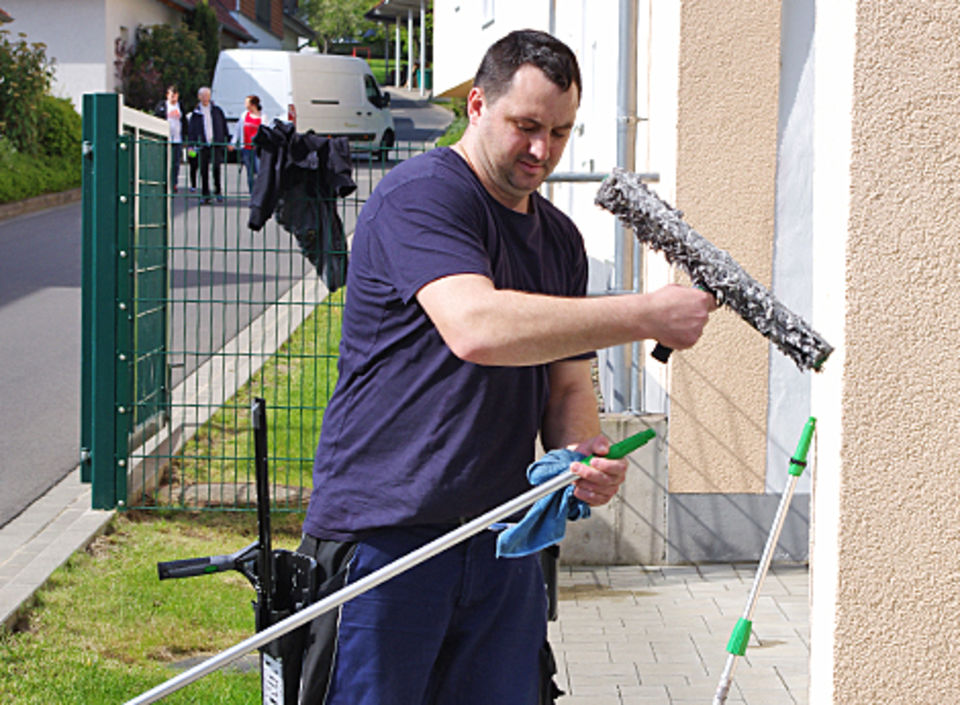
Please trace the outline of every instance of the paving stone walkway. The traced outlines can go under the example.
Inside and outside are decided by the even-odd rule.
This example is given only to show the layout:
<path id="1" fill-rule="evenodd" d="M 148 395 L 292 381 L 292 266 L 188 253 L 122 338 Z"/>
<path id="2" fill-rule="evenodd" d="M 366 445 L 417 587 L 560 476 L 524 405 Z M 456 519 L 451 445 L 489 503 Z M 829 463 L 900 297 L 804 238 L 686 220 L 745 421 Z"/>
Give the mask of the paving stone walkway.
<path id="1" fill-rule="evenodd" d="M 727 658 L 726 645 L 734 625 L 744 612 L 756 566 L 720 564 L 683 567 L 563 567 L 560 572 L 558 620 L 550 624 L 549 634 L 558 665 L 558 683 L 568 695 L 557 702 L 563 705 L 710 705 Z M 751 705 L 803 705 L 807 703 L 809 644 L 807 567 L 774 567 L 767 574 L 753 618 L 753 633 L 745 656 L 738 660 L 727 702 Z"/>

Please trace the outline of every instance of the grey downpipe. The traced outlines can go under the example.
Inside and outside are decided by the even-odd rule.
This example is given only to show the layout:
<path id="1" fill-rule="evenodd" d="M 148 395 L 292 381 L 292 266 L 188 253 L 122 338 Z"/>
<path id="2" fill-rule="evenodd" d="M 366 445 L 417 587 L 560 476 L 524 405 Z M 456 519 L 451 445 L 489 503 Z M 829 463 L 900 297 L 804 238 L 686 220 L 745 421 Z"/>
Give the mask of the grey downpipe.
<path id="1" fill-rule="evenodd" d="M 637 27 L 638 9 L 637 0 L 619 0 L 619 54 L 617 104 L 617 165 L 631 172 L 636 170 L 637 81 Z M 609 402 L 611 412 L 638 411 L 637 399 L 639 347 L 637 343 L 621 345 L 614 351 L 613 360 L 614 393 Z M 615 226 L 615 272 L 614 291 L 634 291 L 639 283 L 634 279 L 636 243 L 631 233 L 618 220 Z"/>

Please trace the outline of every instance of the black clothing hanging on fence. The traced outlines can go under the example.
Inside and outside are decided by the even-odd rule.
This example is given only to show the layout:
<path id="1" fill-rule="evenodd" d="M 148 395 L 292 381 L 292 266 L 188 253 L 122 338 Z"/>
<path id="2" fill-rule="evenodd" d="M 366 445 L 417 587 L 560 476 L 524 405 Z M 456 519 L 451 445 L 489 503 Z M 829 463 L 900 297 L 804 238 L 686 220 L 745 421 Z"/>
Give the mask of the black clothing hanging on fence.
<path id="1" fill-rule="evenodd" d="M 350 194 L 358 188 L 352 177 L 352 165 L 348 140 L 344 137 L 330 138 L 320 136 L 312 132 L 297 133 L 291 123 L 275 120 L 272 126 L 261 125 L 253 140 L 260 160 L 260 167 L 251 194 L 249 228 L 258 231 L 275 211 L 277 222 L 296 238 L 303 254 L 313 265 L 329 290 L 333 292 L 345 284 L 347 267 L 347 245 L 343 225 L 337 210 L 336 199 Z"/>

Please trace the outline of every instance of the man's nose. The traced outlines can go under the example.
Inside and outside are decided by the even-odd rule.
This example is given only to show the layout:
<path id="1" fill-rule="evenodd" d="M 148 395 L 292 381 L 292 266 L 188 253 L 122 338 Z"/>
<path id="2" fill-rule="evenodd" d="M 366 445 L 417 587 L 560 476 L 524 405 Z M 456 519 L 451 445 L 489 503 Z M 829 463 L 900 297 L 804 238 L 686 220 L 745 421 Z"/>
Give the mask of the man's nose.
<path id="1" fill-rule="evenodd" d="M 535 157 L 538 161 L 546 161 L 549 155 L 550 151 L 549 136 L 544 134 L 538 134 L 531 139 L 530 146 L 530 154 Z"/>

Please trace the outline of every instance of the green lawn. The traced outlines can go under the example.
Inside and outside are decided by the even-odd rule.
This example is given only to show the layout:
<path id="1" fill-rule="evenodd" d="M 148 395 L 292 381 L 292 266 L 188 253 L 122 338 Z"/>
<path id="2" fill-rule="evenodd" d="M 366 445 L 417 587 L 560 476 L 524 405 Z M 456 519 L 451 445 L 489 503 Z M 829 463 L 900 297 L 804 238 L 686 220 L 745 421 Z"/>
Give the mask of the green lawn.
<path id="1" fill-rule="evenodd" d="M 118 515 L 86 552 L 79 552 L 54 574 L 38 594 L 35 605 L 22 618 L 17 632 L 0 634 L 0 702 L 24 705 L 87 705 L 124 702 L 185 670 L 182 661 L 206 658 L 245 639 L 255 631 L 251 600 L 256 595 L 245 578 L 234 572 L 163 581 L 158 581 L 156 562 L 232 552 L 245 546 L 257 536 L 255 514 L 127 512 Z M 243 704 L 258 702 L 259 675 L 256 670 L 244 672 L 228 667 L 192 684 L 162 701 L 166 703 Z M 293 549 L 298 545 L 301 515 L 285 514 L 273 516 L 273 547 Z"/>

